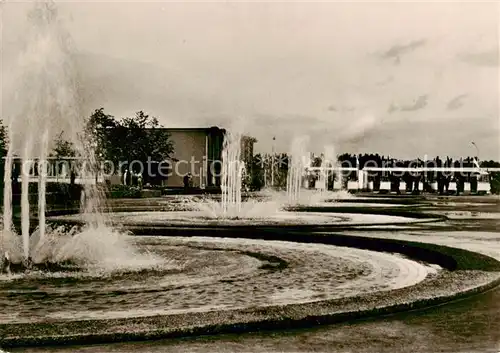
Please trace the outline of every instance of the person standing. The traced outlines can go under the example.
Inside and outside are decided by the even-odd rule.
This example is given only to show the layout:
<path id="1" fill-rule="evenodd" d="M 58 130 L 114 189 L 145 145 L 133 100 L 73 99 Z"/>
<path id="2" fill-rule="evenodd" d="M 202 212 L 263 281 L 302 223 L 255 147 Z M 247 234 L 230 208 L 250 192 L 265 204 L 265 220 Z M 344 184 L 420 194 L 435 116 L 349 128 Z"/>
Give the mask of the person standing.
<path id="1" fill-rule="evenodd" d="M 131 186 L 132 184 L 132 172 L 131 170 L 127 170 L 126 172 L 126 176 L 125 179 L 126 183 L 125 185 Z"/>
<path id="2" fill-rule="evenodd" d="M 143 187 L 143 177 L 141 173 L 137 173 L 137 186 L 141 191 Z"/>
<path id="3" fill-rule="evenodd" d="M 401 195 L 401 191 L 400 189 L 401 183 L 401 179 L 399 175 L 397 175 L 396 177 L 395 175 L 396 182 L 395 180 L 396 191 L 397 195 Z"/>
<path id="4" fill-rule="evenodd" d="M 126 169 L 123 176 L 123 184 L 126 185 L 127 185 L 128 179 L 128 169 Z"/>
<path id="5" fill-rule="evenodd" d="M 72 169 L 70 173 L 70 184 L 72 188 L 75 184 L 76 180 L 76 172 Z"/>

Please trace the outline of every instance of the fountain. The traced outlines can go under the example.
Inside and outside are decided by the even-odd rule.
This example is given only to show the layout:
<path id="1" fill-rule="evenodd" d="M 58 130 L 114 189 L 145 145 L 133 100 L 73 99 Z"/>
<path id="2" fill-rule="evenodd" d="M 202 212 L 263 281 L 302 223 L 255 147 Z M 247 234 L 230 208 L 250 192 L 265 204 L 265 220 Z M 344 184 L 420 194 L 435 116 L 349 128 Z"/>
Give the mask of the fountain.
<path id="1" fill-rule="evenodd" d="M 220 212 L 207 221 L 203 212 L 142 212 L 142 217 L 155 217 L 170 229 L 139 224 L 140 231 L 147 232 L 156 231 L 157 236 L 134 237 L 134 243 L 120 231 L 107 227 L 100 212 L 101 196 L 93 180 L 96 161 L 91 146 L 82 140 L 83 123 L 79 109 L 76 71 L 71 62 L 71 49 L 51 4 L 39 4 L 30 15 L 34 25 L 23 61 L 16 98 L 11 101 L 17 110 L 8 115 L 9 142 L 5 165 L 3 229 L 0 235 L 0 254 L 8 273 L 10 265 L 24 262 L 24 267 L 48 262 L 61 265 L 56 271 L 40 271 L 35 266 L 20 274 L 0 273 L 0 333 L 2 347 L 60 344 L 83 344 L 121 340 L 146 339 L 210 333 L 231 332 L 262 327 L 271 328 L 309 327 L 313 323 L 364 317 L 439 304 L 470 291 L 483 290 L 498 277 L 500 264 L 457 248 L 456 261 L 441 261 L 437 254 L 441 248 L 420 243 L 421 235 L 408 235 L 411 241 L 385 239 L 381 242 L 369 235 L 365 237 L 316 232 L 318 224 L 323 231 L 332 224 L 360 231 L 360 222 L 366 226 L 405 225 L 409 217 L 376 214 L 358 215 L 303 212 L 275 212 L 259 204 L 259 214 L 250 212 L 241 198 L 240 134 L 236 131 L 227 134 L 223 152 L 222 201 L 216 204 Z M 81 169 L 80 179 L 85 180 L 80 213 L 76 217 L 85 224 L 81 227 L 49 227 L 45 220 L 47 175 L 45 166 L 51 142 L 62 128 L 74 144 L 81 163 L 88 165 Z M 294 140 L 286 195 L 288 203 L 296 203 L 300 200 L 306 138 Z M 13 161 L 20 154 L 22 163 L 21 235 L 14 228 L 11 184 Z M 30 221 L 30 179 L 28 171 L 38 169 L 38 228 L 32 233 Z M 437 264 L 456 263 L 461 271 L 443 271 L 428 262 L 437 258 Z M 120 221 L 124 227 L 140 218 L 125 212 Z M 453 246 L 457 237 L 440 236 L 437 241 Z M 490 251 L 493 243 L 489 234 L 480 245 Z M 454 290 L 449 293 L 440 286 L 440 281 Z M 448 247 L 440 250 L 448 257 L 453 255 Z M 385 247 L 390 253 L 377 252 Z M 294 232 L 282 231 L 287 226 Z M 395 255 L 400 250 L 405 256 Z"/>
<path id="2" fill-rule="evenodd" d="M 306 165 L 305 161 L 307 148 L 308 137 L 303 136 L 294 138 L 290 150 L 290 160 L 288 168 L 287 183 L 287 196 L 289 204 L 295 204 L 299 201 L 300 197 L 302 184 L 302 180 L 304 173 Z"/>
<path id="3" fill-rule="evenodd" d="M 12 89 L 12 99 L 7 111 L 8 140 L 5 164 L 3 216 L 3 229 L 0 233 L 0 268 L 12 268 L 11 264 L 24 269 L 43 264 L 71 261 L 79 251 L 74 244 L 85 244 L 86 248 L 101 251 L 105 243 L 110 256 L 116 255 L 117 250 L 138 255 L 126 242 L 117 242 L 112 231 L 106 228 L 98 211 L 102 198 L 97 183 L 92 182 L 97 163 L 92 148 L 82 134 L 85 122 L 80 108 L 79 80 L 73 61 L 74 52 L 70 40 L 58 17 L 55 5 L 51 3 L 36 3 L 28 15 L 30 25 L 27 33 L 25 47 L 18 61 L 18 67 L 12 68 L 16 84 Z M 59 228 L 47 228 L 45 217 L 46 209 L 46 191 L 50 143 L 62 132 L 74 146 L 80 159 L 79 178 L 83 184 L 81 208 L 86 220 L 85 226 L 79 231 L 74 230 L 66 234 Z M 12 186 L 12 171 L 15 155 L 20 155 L 21 166 L 21 236 L 17 235 L 13 225 Z M 38 225 L 32 235 L 30 195 L 30 184 L 34 182 L 32 177 L 35 169 L 38 173 Z M 100 242 L 95 242 L 95 233 L 100 235 Z M 105 261 L 106 256 L 101 255 L 98 261 Z M 80 255 L 78 262 L 82 263 Z M 149 258 L 144 258 L 147 264 Z"/>
<path id="4" fill-rule="evenodd" d="M 201 211 L 200 217 L 212 219 L 246 219 L 258 216 L 260 210 L 263 210 L 260 202 L 242 202 L 242 180 L 245 167 L 244 163 L 241 159 L 241 143 L 243 127 L 243 121 L 238 119 L 234 126 L 225 133 L 223 144 L 221 176 L 221 198 L 220 202 L 212 199 L 204 199 L 200 201 L 193 201 L 194 207 Z M 270 208 L 266 207 L 264 212 L 260 215 L 269 214 Z M 277 207 L 273 206 L 273 211 L 278 211 Z"/>
<path id="5" fill-rule="evenodd" d="M 343 174 L 341 169 L 342 165 L 338 160 L 336 155 L 334 145 L 326 145 L 325 148 L 321 167 L 329 168 L 322 170 L 322 176 L 324 183 L 323 191 L 320 196 L 323 201 L 352 199 L 353 197 L 344 187 L 344 181 Z M 335 177 L 334 185 L 333 186 L 334 190 L 328 192 L 328 187 L 329 179 Z"/>
<path id="6" fill-rule="evenodd" d="M 12 232 L 12 174 L 13 162 L 12 149 L 8 148 L 7 154 L 5 160 L 4 185 L 3 213 L 3 222 L 4 232 Z M 8 136 L 8 141 L 12 140 L 11 139 L 11 133 L 12 129 L 8 128 L 9 138 Z M 1 236 L 2 241 L 4 241 L 5 236 Z M 1 259 L 1 253 L 0 256 Z"/>
<path id="7" fill-rule="evenodd" d="M 359 215 L 347 214 L 340 216 L 316 212 L 301 212 L 301 207 L 310 206 L 325 206 L 324 201 L 327 197 L 344 199 L 349 197 L 335 193 L 315 192 L 302 192 L 302 184 L 305 168 L 309 164 L 306 158 L 308 136 L 296 137 L 291 145 L 291 162 L 288 167 L 287 184 L 286 193 L 275 191 L 262 195 L 265 200 L 253 199 L 242 202 L 242 171 L 244 165 L 240 158 L 242 128 L 234 128 L 226 133 L 224 141 L 222 154 L 221 197 L 220 201 L 211 197 L 205 198 L 188 199 L 184 205 L 193 208 L 189 210 L 169 211 L 136 212 L 132 211 L 111 213 L 109 216 L 114 222 L 127 226 L 147 228 L 153 226 L 173 227 L 190 225 L 197 226 L 243 226 L 250 225 L 259 226 L 274 225 L 289 226 L 338 225 L 359 222 L 363 224 L 374 222 L 374 218 L 367 215 Z M 78 215 L 64 215 L 53 219 L 70 222 L 77 221 L 82 217 Z M 393 222 L 407 222 L 408 219 L 391 217 Z"/>
<path id="8" fill-rule="evenodd" d="M 222 166 L 221 189 L 222 193 L 221 200 L 222 214 L 224 218 L 238 217 L 241 211 L 241 199 L 242 177 L 242 169 L 244 166 L 240 158 L 241 142 L 242 135 L 240 131 L 237 130 L 233 131 L 227 131 L 224 138 L 222 157 Z"/>
<path id="9" fill-rule="evenodd" d="M 305 169 L 307 165 L 306 156 L 308 137 L 296 137 L 291 145 L 291 162 L 288 167 L 286 195 L 276 192 L 272 193 L 269 201 L 259 201 L 253 200 L 242 202 L 241 197 L 242 173 L 243 163 L 240 159 L 241 129 L 235 129 L 225 135 L 222 155 L 223 165 L 222 170 L 221 203 L 210 199 L 194 203 L 207 219 L 227 220 L 231 219 L 252 220 L 262 222 L 266 219 L 280 219 L 287 220 L 293 215 L 297 218 L 304 218 L 284 210 L 288 207 L 300 203 L 310 204 L 311 202 L 315 204 L 326 197 L 325 191 L 319 195 L 307 195 L 307 201 L 301 195 L 302 183 Z"/>
<path id="10" fill-rule="evenodd" d="M 329 168 L 323 170 L 324 174 L 325 187 L 324 188 L 325 191 L 328 191 L 328 187 L 330 175 L 333 174 L 333 170 L 329 169 L 332 168 L 336 166 L 337 164 L 336 160 L 337 160 L 335 152 L 335 149 L 333 145 L 327 145 L 326 147 L 325 145 L 324 157 L 322 165 L 322 167 Z M 338 174 L 339 176 L 339 180 L 340 182 L 340 177 L 341 175 L 340 170 Z"/>
<path id="11" fill-rule="evenodd" d="M 340 198 L 345 199 L 346 195 L 327 192 L 328 170 L 324 175 L 325 188 L 319 193 L 302 193 L 302 185 L 305 168 L 310 164 L 306 157 L 307 145 L 309 138 L 305 136 L 296 137 L 291 145 L 290 161 L 287 176 L 287 187 L 285 195 L 278 191 L 267 192 L 264 196 L 267 201 L 249 200 L 242 202 L 241 198 L 242 180 L 242 172 L 244 165 L 240 158 L 242 133 L 241 122 L 226 133 L 223 145 L 222 160 L 221 190 L 222 194 L 220 202 L 209 198 L 190 202 L 202 213 L 197 217 L 202 218 L 220 220 L 252 220 L 261 222 L 265 219 L 287 219 L 293 214 L 285 211 L 287 207 L 297 205 L 315 205 L 320 203 L 328 197 L 332 199 Z M 331 167 L 336 165 L 333 146 L 327 146 L 323 166 Z M 166 216 L 171 220 L 173 218 Z"/>

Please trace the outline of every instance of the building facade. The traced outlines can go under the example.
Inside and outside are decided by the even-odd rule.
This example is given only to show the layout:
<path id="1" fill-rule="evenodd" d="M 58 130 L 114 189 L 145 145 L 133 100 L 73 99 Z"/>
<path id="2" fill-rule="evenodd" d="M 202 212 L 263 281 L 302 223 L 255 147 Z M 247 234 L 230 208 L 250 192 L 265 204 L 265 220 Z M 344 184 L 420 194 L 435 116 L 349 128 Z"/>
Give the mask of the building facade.
<path id="1" fill-rule="evenodd" d="M 171 155 L 170 170 L 167 178 L 162 182 L 163 186 L 170 187 L 184 187 L 184 178 L 189 172 L 191 175 L 191 186 L 197 188 L 203 188 L 213 186 L 218 186 L 218 181 L 215 176 L 220 170 L 225 130 L 217 127 L 212 127 L 208 128 L 166 128 L 169 134 L 175 151 Z"/>
<path id="2" fill-rule="evenodd" d="M 220 186 L 221 180 L 220 176 L 222 168 L 222 153 L 224 145 L 224 136 L 227 130 L 217 127 L 211 127 L 207 128 L 164 128 L 169 134 L 175 150 L 171 156 L 171 170 L 167 178 L 163 180 L 162 185 L 168 187 L 184 187 L 184 175 L 191 173 L 191 185 L 196 188 L 215 187 Z M 256 141 L 253 137 L 243 136 L 241 142 L 241 159 L 246 163 L 251 163 L 253 156 L 253 145 Z"/>
<path id="3" fill-rule="evenodd" d="M 190 173 L 191 185 L 194 188 L 220 187 L 221 180 L 220 176 L 222 169 L 222 155 L 226 130 L 218 127 L 208 127 L 206 128 L 163 128 L 168 134 L 173 146 L 173 152 L 166 161 L 148 162 L 149 166 L 143 166 L 143 185 L 148 184 L 171 188 L 184 187 L 184 177 Z M 51 160 L 49 165 L 48 182 L 70 183 L 70 164 L 73 160 Z M 115 170 L 113 175 L 105 175 L 102 173 L 85 181 L 77 174 L 75 182 L 79 184 L 86 182 L 105 182 L 111 184 L 123 184 L 125 177 L 122 170 Z M 247 163 L 251 163 L 253 156 L 253 145 L 256 139 L 243 135 L 241 142 L 241 160 Z M 30 181 L 38 183 L 38 173 L 33 169 Z"/>

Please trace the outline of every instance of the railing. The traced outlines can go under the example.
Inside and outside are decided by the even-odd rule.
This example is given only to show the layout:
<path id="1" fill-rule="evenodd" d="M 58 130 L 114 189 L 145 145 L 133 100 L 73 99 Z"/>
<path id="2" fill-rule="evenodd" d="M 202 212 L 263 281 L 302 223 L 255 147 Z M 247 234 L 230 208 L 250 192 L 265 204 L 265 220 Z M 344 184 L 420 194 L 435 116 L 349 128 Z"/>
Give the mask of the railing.
<path id="1" fill-rule="evenodd" d="M 446 173 L 449 175 L 456 173 L 469 173 L 474 174 L 477 178 L 477 188 L 476 192 L 490 192 L 491 188 L 488 178 L 489 174 L 495 172 L 500 172 L 500 168 L 457 167 L 415 167 L 411 168 L 405 167 L 367 167 L 360 169 L 353 167 L 306 167 L 304 171 L 309 172 L 317 171 L 322 172 L 328 171 L 339 172 L 356 172 L 356 180 L 348 180 L 347 187 L 348 190 L 365 190 L 363 189 L 374 190 L 374 182 L 368 179 L 370 173 L 375 173 L 380 176 L 379 172 L 388 173 L 401 173 L 399 174 L 409 173 L 413 174 L 418 173 Z M 392 183 L 387 178 L 382 176 L 377 190 L 384 191 L 391 191 L 393 188 Z M 471 191 L 472 187 L 470 181 L 464 181 L 464 191 Z M 433 190 L 437 190 L 438 181 L 432 180 L 429 185 Z M 406 190 L 406 182 L 402 180 L 399 185 L 399 190 Z M 453 181 L 449 186 L 448 191 L 456 191 L 456 185 Z M 324 180 L 316 185 L 316 188 L 326 188 Z M 424 183 L 420 180 L 418 190 L 424 190 Z M 338 183 L 334 183 L 335 190 L 338 190 Z M 414 185 L 414 180 L 410 182 Z"/>
<path id="2" fill-rule="evenodd" d="M 359 171 L 378 172 L 382 171 L 389 172 L 452 172 L 479 173 L 483 172 L 487 173 L 494 172 L 500 172 L 500 168 L 492 168 L 462 167 L 416 167 L 412 168 L 404 167 L 366 167 L 359 169 L 355 167 L 306 167 L 306 171 L 326 171 L 324 170 L 333 171 Z"/>
<path id="3" fill-rule="evenodd" d="M 71 179 L 69 177 L 55 176 L 49 176 L 45 179 L 47 183 L 71 183 Z M 95 184 L 97 178 L 93 177 L 83 178 L 77 178 L 79 177 L 75 178 L 75 184 Z M 39 179 L 38 175 L 37 177 L 30 177 L 29 180 L 30 183 L 38 183 L 40 179 Z M 101 176 L 97 179 L 99 183 L 103 183 L 105 179 Z M 18 177 L 17 180 L 20 184 L 22 182 L 20 177 Z"/>

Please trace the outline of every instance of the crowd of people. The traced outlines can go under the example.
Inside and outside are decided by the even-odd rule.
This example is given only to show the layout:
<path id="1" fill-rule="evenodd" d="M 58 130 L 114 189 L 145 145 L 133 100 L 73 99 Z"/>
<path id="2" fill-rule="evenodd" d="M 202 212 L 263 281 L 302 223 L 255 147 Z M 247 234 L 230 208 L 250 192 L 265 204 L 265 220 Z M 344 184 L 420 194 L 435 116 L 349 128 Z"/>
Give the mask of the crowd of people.
<path id="1" fill-rule="evenodd" d="M 125 170 L 122 177 L 122 181 L 124 185 L 130 186 L 134 186 L 139 188 L 142 189 L 143 183 L 143 176 L 141 173 L 130 170 L 126 169 L 128 170 Z"/>

